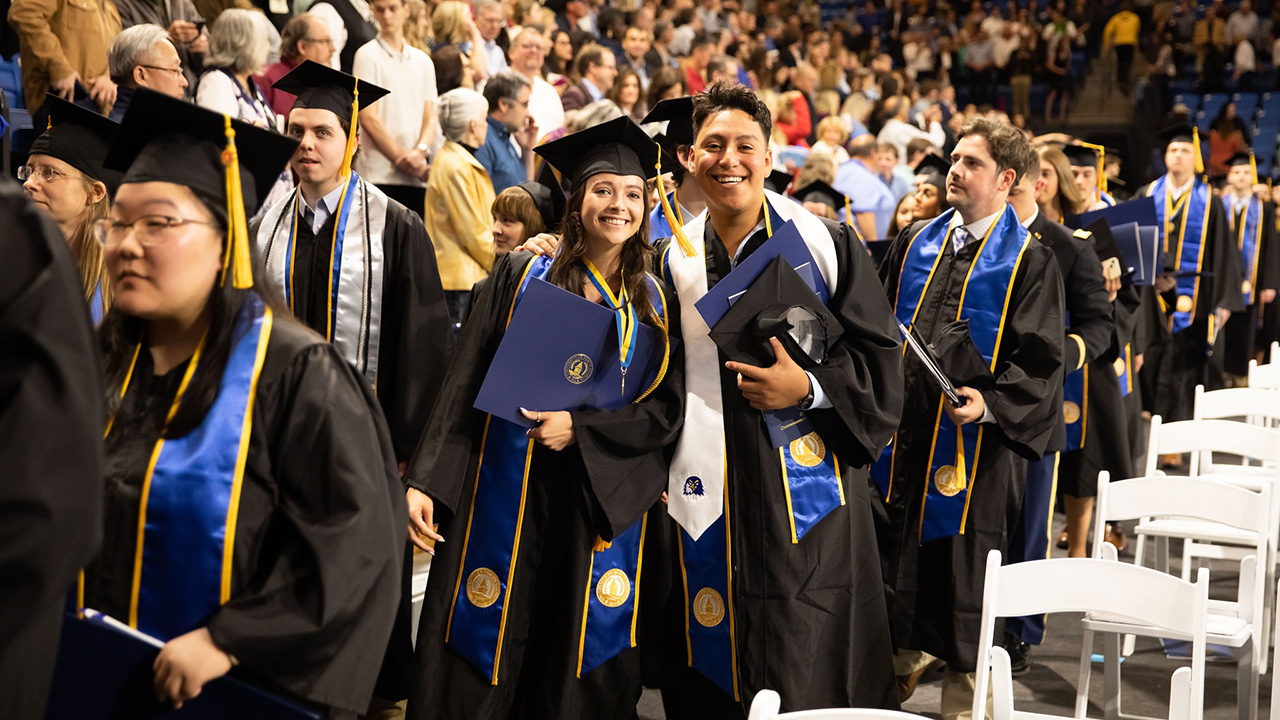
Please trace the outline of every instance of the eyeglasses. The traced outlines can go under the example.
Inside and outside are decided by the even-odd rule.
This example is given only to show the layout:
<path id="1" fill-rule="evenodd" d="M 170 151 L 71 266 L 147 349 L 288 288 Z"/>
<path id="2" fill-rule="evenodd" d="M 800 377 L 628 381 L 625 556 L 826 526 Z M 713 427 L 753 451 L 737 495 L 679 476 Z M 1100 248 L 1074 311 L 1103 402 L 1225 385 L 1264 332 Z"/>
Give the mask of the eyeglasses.
<path id="1" fill-rule="evenodd" d="M 95 236 L 100 244 L 107 248 L 117 247 L 131 230 L 138 243 L 145 247 L 152 247 L 162 244 L 171 238 L 175 229 L 188 224 L 196 224 L 216 227 L 215 223 L 204 221 L 158 215 L 144 215 L 129 223 L 119 222 L 108 218 L 99 220 L 94 223 Z"/>
<path id="2" fill-rule="evenodd" d="M 316 38 L 304 38 L 304 42 L 321 44 L 323 45 L 334 46 L 334 41 L 330 38 L 314 39 Z"/>
<path id="3" fill-rule="evenodd" d="M 58 171 L 51 167 L 42 165 L 38 166 L 25 165 L 17 168 L 17 176 L 19 180 L 25 181 L 33 177 L 37 178 L 42 182 L 47 183 L 62 179 L 66 179 L 74 177 L 65 173 Z"/>
<path id="4" fill-rule="evenodd" d="M 183 72 L 181 68 L 168 68 L 159 66 L 145 65 L 138 65 L 141 67 L 175 74 L 177 76 L 182 76 Z"/>

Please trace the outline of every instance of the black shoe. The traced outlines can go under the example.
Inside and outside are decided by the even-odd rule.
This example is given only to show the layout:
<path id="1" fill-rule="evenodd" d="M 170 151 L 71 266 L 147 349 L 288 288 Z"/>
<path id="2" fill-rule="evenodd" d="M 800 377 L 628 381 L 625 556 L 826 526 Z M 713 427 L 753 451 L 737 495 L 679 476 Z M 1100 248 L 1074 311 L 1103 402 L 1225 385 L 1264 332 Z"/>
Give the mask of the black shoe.
<path id="1" fill-rule="evenodd" d="M 1010 658 L 1010 667 L 1011 675 L 1016 677 L 1026 674 L 1029 670 L 1029 654 L 1031 646 L 1011 635 L 1005 634 L 1003 646 Z"/>

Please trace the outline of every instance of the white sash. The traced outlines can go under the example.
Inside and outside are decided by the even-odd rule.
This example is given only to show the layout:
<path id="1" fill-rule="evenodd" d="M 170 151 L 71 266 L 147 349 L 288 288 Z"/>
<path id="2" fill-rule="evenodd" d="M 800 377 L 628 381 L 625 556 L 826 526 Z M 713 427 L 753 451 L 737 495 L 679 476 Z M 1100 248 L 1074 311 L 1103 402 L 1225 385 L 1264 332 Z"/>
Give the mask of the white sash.
<path id="1" fill-rule="evenodd" d="M 717 345 L 710 339 L 708 326 L 694 304 L 708 292 L 704 235 L 708 214 L 704 212 L 683 227 L 696 254 L 687 257 L 674 241 L 668 249 L 668 268 L 681 305 L 681 323 L 685 352 L 686 411 L 684 425 L 670 470 L 668 494 L 670 516 L 695 540 L 722 515 L 727 467 L 720 376 L 721 365 Z M 786 197 L 766 190 L 765 194 L 770 207 L 785 221 L 794 220 L 826 284 L 829 295 L 834 295 L 838 284 L 838 264 L 834 243 L 827 228 L 817 217 Z"/>
<path id="2" fill-rule="evenodd" d="M 337 300 L 333 325 L 332 343 L 340 352 L 372 385 L 376 386 L 381 325 L 381 307 L 385 269 L 383 236 L 387 217 L 388 198 L 382 191 L 358 177 L 346 202 L 349 208 L 343 242 Z M 280 294 L 285 297 L 289 279 L 285 273 L 290 253 L 290 236 L 295 210 L 302 201 L 300 187 L 265 212 L 257 236 L 258 250 L 264 261 L 268 277 Z M 312 281 L 328 282 L 327 276 Z"/>

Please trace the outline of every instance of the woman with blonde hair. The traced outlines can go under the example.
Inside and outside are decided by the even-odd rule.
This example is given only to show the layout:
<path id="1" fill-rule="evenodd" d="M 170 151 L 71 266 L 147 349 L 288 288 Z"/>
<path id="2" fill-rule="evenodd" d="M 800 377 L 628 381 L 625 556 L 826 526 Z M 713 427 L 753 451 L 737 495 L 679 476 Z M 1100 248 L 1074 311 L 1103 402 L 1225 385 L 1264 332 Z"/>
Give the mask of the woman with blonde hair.
<path id="1" fill-rule="evenodd" d="M 17 172 L 27 198 L 53 220 L 62 232 L 81 276 L 84 296 L 95 323 L 99 323 L 111 304 L 112 294 L 101 245 L 97 241 L 93 224 L 107 216 L 110 208 L 110 198 L 118 185 L 120 173 L 104 169 L 103 163 L 115 134 L 118 123 L 49 94 L 46 100 L 51 126 L 33 142 L 27 162 Z"/>
<path id="2" fill-rule="evenodd" d="M 850 134 L 842 118 L 836 115 L 832 115 L 824 118 L 818 124 L 816 133 L 818 140 L 811 146 L 811 154 L 826 154 L 831 156 L 837 166 L 849 160 L 849 155 L 845 147 L 849 139 Z"/>
<path id="3" fill-rule="evenodd" d="M 1041 170 L 1041 178 L 1046 184 L 1037 199 L 1040 209 L 1051 221 L 1061 223 L 1067 215 L 1076 215 L 1088 211 L 1090 199 L 1083 197 L 1075 183 L 1070 164 L 1065 154 L 1057 147 L 1047 146 L 1039 150 Z"/>
<path id="4" fill-rule="evenodd" d="M 470 61 L 474 80 L 479 81 L 489 75 L 484 52 L 473 52 L 474 48 L 483 47 L 484 41 L 470 14 L 469 5 L 458 0 L 446 0 L 435 7 L 430 18 L 435 42 L 433 51 L 444 45 L 456 46 Z"/>
<path id="5" fill-rule="evenodd" d="M 431 24 L 431 14 L 427 5 L 423 0 L 406 0 L 407 17 L 404 28 L 404 39 L 411 46 L 429 54 L 433 38 L 433 32 Z"/>
<path id="6" fill-rule="evenodd" d="M 801 188 L 808 186 L 812 182 L 819 181 L 830 184 L 834 182 L 836 173 L 836 165 L 834 159 L 828 154 L 811 152 L 806 159 L 794 183 L 794 187 Z"/>

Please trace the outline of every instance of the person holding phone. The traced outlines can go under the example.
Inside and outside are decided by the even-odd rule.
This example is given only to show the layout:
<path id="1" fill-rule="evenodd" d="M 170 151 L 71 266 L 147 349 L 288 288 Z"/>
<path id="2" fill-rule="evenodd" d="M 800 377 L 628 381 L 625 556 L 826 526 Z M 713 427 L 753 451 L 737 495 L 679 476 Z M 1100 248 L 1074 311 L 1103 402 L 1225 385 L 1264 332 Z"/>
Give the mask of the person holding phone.
<path id="1" fill-rule="evenodd" d="M 872 470 L 888 524 L 881 529 L 881 549 L 898 651 L 894 661 L 900 697 L 907 698 L 936 657 L 948 663 L 942 694 L 942 718 L 954 719 L 971 710 L 986 558 L 990 549 L 1002 550 L 1020 511 L 1027 460 L 1041 458 L 1051 438 L 1062 402 L 1064 317 L 1063 282 L 1052 252 L 1028 233 L 1006 201 L 1023 172 L 1039 162 L 1022 132 L 1008 124 L 977 117 L 961 129 L 946 183 L 946 199 L 952 208 L 933 220 L 916 222 L 897 236 L 881 269 L 881 278 L 899 321 L 932 346 L 942 368 L 965 401 L 959 408 L 945 401 L 941 390 L 915 356 L 904 358 L 905 406 L 897 434 Z"/>
<path id="2" fill-rule="evenodd" d="M 179 57 L 181 72 L 188 85 L 193 86 L 203 68 L 204 56 L 209 48 L 209 40 L 205 21 L 191 0 L 170 0 L 158 3 L 147 0 L 114 0 L 121 17 L 122 29 L 128 29 L 137 25 L 150 24 L 164 28 Z"/>

